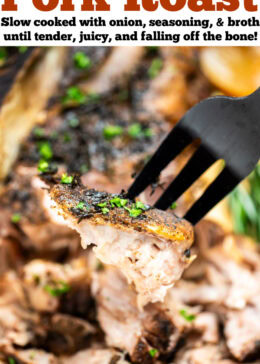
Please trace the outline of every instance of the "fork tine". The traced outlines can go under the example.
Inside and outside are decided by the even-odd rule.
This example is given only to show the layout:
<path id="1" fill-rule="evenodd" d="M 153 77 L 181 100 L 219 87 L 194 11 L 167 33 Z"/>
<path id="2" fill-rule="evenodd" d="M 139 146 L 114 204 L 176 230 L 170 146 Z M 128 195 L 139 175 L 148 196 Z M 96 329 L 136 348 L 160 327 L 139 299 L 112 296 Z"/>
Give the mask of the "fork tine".
<path id="1" fill-rule="evenodd" d="M 155 182 L 160 173 L 181 151 L 188 145 L 192 142 L 193 138 L 185 131 L 178 125 L 173 129 L 162 143 L 153 156 L 145 166 L 141 172 L 137 177 L 132 185 L 128 191 L 128 197 L 132 199 L 139 195 L 142 191 L 152 183 Z"/>
<path id="2" fill-rule="evenodd" d="M 155 204 L 155 207 L 159 209 L 166 210 L 170 206 L 172 202 L 176 201 L 193 183 L 215 162 L 215 158 L 201 145 L 193 155 L 185 166 L 179 174 L 170 185 L 158 200 Z"/>
<path id="3" fill-rule="evenodd" d="M 184 218 L 191 222 L 194 225 L 202 218 L 219 202 L 229 193 L 231 192 L 240 181 L 240 179 L 233 174 L 226 166 L 223 170 L 215 180 L 206 190 L 202 196 L 197 200 L 186 214 Z"/>

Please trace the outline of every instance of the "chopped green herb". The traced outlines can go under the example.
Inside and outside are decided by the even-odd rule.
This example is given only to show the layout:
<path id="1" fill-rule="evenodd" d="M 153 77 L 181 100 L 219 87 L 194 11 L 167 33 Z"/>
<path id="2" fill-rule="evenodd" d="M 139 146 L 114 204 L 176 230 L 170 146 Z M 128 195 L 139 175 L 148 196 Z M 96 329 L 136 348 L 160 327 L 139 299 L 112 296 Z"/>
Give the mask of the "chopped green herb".
<path id="1" fill-rule="evenodd" d="M 142 129 L 141 124 L 137 123 L 135 123 L 128 127 L 128 133 L 131 138 L 136 139 L 142 137 Z"/>
<path id="2" fill-rule="evenodd" d="M 107 206 L 107 202 L 105 202 L 97 204 L 98 207 L 106 207 Z"/>
<path id="3" fill-rule="evenodd" d="M 112 199 L 111 198 L 110 203 L 113 208 L 116 207 L 124 207 L 128 202 L 128 200 L 126 199 L 121 199 L 120 197 L 116 197 Z"/>
<path id="4" fill-rule="evenodd" d="M 53 156 L 53 154 L 51 146 L 49 142 L 44 142 L 39 144 L 39 153 L 41 156 L 43 158 L 47 160 L 51 159 Z"/>
<path id="5" fill-rule="evenodd" d="M 64 173 L 61 178 L 61 183 L 64 184 L 71 184 L 73 182 L 74 178 L 73 176 L 70 176 L 66 173 Z"/>
<path id="6" fill-rule="evenodd" d="M 159 47 L 157 46 L 149 46 L 146 48 L 150 51 L 155 52 L 153 51 L 158 51 Z"/>
<path id="7" fill-rule="evenodd" d="M 101 213 L 105 215 L 109 213 L 109 209 L 105 207 L 100 210 L 103 212 Z"/>
<path id="8" fill-rule="evenodd" d="M 193 322 L 196 318 L 197 317 L 193 314 L 189 314 L 185 309 L 181 309 L 179 312 L 182 317 L 187 321 L 189 322 Z"/>
<path id="9" fill-rule="evenodd" d="M 142 128 L 141 124 L 137 123 L 135 123 L 128 127 L 128 134 L 131 138 L 136 139 L 143 137 L 150 138 L 153 136 L 153 132 L 151 128 L 147 128 L 143 129 Z"/>
<path id="10" fill-rule="evenodd" d="M 135 218 L 139 216 L 143 213 L 143 210 L 135 208 L 131 208 L 129 212 L 130 212 L 130 217 L 134 217 Z"/>
<path id="11" fill-rule="evenodd" d="M 103 135 L 105 139 L 109 141 L 113 139 L 118 136 L 121 136 L 123 133 L 123 128 L 121 126 L 115 125 L 107 125 L 103 130 Z"/>
<path id="12" fill-rule="evenodd" d="M 149 138 L 153 137 L 154 134 L 152 129 L 150 128 L 145 128 L 143 131 L 143 133 L 144 137 Z"/>
<path id="13" fill-rule="evenodd" d="M 141 210 L 145 211 L 149 208 L 140 201 L 138 201 L 135 203 L 135 207 L 138 209 L 142 209 Z"/>
<path id="14" fill-rule="evenodd" d="M 153 79 L 158 76 L 158 75 L 162 68 L 163 64 L 163 63 L 162 59 L 158 58 L 155 58 L 152 62 L 152 63 L 148 70 L 148 76 L 152 79 Z"/>
<path id="15" fill-rule="evenodd" d="M 66 90 L 66 94 L 63 98 L 63 100 L 62 100 L 64 104 L 73 103 L 82 104 L 86 102 L 86 95 L 76 86 L 71 86 Z"/>
<path id="16" fill-rule="evenodd" d="M 77 118 L 73 118 L 69 120 L 69 126 L 72 128 L 77 128 L 78 127 L 80 123 L 78 119 Z"/>
<path id="17" fill-rule="evenodd" d="M 111 207 L 112 205 L 113 209 L 115 207 L 121 207 L 121 205 L 120 198 L 118 197 L 116 197 L 110 200 Z"/>
<path id="18" fill-rule="evenodd" d="M 175 202 L 173 202 L 170 207 L 171 210 L 175 210 L 177 207 L 177 203 Z"/>
<path id="19" fill-rule="evenodd" d="M 69 133 L 65 133 L 63 137 L 64 142 L 66 143 L 71 141 L 71 135 L 70 137 Z"/>
<path id="20" fill-rule="evenodd" d="M 40 160 L 38 164 L 38 171 L 42 173 L 44 173 L 48 172 L 49 168 L 49 163 L 45 160 Z"/>
<path id="21" fill-rule="evenodd" d="M 158 350 L 154 348 L 150 350 L 149 349 L 149 354 L 153 359 L 155 357 L 158 352 Z"/>
<path id="22" fill-rule="evenodd" d="M 80 166 L 80 170 L 81 174 L 83 174 L 87 173 L 89 169 L 87 165 L 88 164 L 84 164 Z"/>
<path id="23" fill-rule="evenodd" d="M 16 362 L 14 358 L 10 357 L 8 357 L 8 363 L 11 364 L 16 364 Z"/>
<path id="24" fill-rule="evenodd" d="M 34 276 L 33 274 L 33 278 L 36 285 L 38 285 L 40 282 L 40 276 L 35 274 Z"/>
<path id="25" fill-rule="evenodd" d="M 18 47 L 18 49 L 20 54 L 24 54 L 28 49 L 28 47 L 26 46 L 22 46 Z"/>
<path id="26" fill-rule="evenodd" d="M 41 138 L 44 137 L 45 133 L 45 130 L 43 128 L 39 127 L 35 127 L 33 131 L 34 136 L 39 137 L 37 138 Z"/>
<path id="27" fill-rule="evenodd" d="M 125 207 L 127 205 L 128 201 L 128 199 L 120 199 L 121 207 Z"/>
<path id="28" fill-rule="evenodd" d="M 90 69 L 92 65 L 92 63 L 91 59 L 82 52 L 76 52 L 74 56 L 74 62 L 75 66 L 79 69 Z"/>
<path id="29" fill-rule="evenodd" d="M 79 202 L 77 206 L 76 207 L 76 208 L 81 210 L 85 210 L 87 207 L 84 201 L 80 201 L 82 202 Z"/>
<path id="30" fill-rule="evenodd" d="M 65 294 L 70 291 L 70 287 L 68 284 L 68 283 L 60 281 L 60 282 L 55 283 L 55 286 L 47 285 L 44 286 L 44 290 L 54 297 L 58 297 L 64 294 Z"/>
<path id="31" fill-rule="evenodd" d="M 15 224 L 19 223 L 21 219 L 21 214 L 19 213 L 14 213 L 11 218 L 11 222 Z"/>

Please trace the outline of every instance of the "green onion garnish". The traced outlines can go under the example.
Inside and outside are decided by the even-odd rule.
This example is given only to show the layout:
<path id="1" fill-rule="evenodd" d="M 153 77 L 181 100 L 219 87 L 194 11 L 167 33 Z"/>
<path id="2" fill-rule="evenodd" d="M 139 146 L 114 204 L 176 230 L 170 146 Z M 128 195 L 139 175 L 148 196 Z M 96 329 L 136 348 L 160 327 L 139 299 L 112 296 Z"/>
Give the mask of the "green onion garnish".
<path id="1" fill-rule="evenodd" d="M 74 178 L 74 177 L 69 175 L 66 173 L 64 173 L 61 178 L 61 183 L 64 184 L 71 184 L 73 182 Z"/>

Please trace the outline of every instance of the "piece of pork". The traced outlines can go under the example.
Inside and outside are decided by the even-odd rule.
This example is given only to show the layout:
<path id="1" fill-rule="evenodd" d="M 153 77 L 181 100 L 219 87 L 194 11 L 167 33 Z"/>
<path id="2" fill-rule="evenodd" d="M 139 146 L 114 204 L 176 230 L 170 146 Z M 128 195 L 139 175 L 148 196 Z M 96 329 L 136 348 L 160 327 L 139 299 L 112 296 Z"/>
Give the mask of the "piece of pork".
<path id="1" fill-rule="evenodd" d="M 50 259 L 60 259 L 73 254 L 79 247 L 79 239 L 78 235 L 66 226 L 61 224 L 57 221 L 54 223 L 45 208 L 43 199 L 45 195 L 39 180 L 36 176 L 37 172 L 36 167 L 28 167 L 21 163 L 15 167 L 14 171 L 10 176 L 9 181 L 0 195 L 1 210 L 0 215 L 0 248 L 3 252 L 0 259 L 6 254 L 6 262 L 2 264 L 0 270 L 4 271 L 4 266 L 7 265 L 11 268 L 16 268 L 22 260 L 26 260 L 38 257 Z M 16 253 L 17 257 L 16 262 L 12 256 Z M 13 217 L 17 217 L 17 221 L 13 221 Z M 9 247 L 11 241 L 13 246 Z M 21 256 L 19 257 L 19 251 Z"/>
<path id="2" fill-rule="evenodd" d="M 145 307 L 143 311 L 140 311 L 137 305 L 137 296 L 133 289 L 128 285 L 124 276 L 116 269 L 109 267 L 102 271 L 98 271 L 94 274 L 92 282 L 92 292 L 97 304 L 97 308 L 98 320 L 105 334 L 106 343 L 110 346 L 115 347 L 128 352 L 133 362 L 138 363 L 153 363 L 160 354 L 168 354 L 172 352 L 177 342 L 180 337 L 181 331 L 175 327 L 171 316 L 166 309 L 156 304 L 150 304 Z M 154 359 L 149 353 L 153 348 L 158 353 Z"/>
<path id="3" fill-rule="evenodd" d="M 178 351 L 172 363 L 177 364 L 235 364 L 236 362 L 228 359 L 228 353 L 226 350 L 224 343 L 214 344 L 209 344 L 201 346 L 199 342 L 198 342 L 192 338 L 188 338 L 185 346 Z"/>
<path id="4" fill-rule="evenodd" d="M 138 303 L 141 307 L 150 302 L 162 301 L 167 291 L 180 277 L 184 270 L 194 258 L 190 256 L 189 249 L 193 241 L 193 230 L 189 223 L 163 211 L 151 208 L 142 204 L 137 205 L 122 195 L 114 195 L 85 188 L 75 180 L 75 185 L 70 185 L 58 183 L 53 185 L 50 190 L 50 196 L 53 202 L 53 207 L 56 207 L 57 214 L 61 214 L 66 220 L 68 225 L 79 232 L 81 236 L 83 249 L 92 244 L 96 245 L 94 250 L 98 258 L 106 264 L 117 266 L 127 278 L 129 283 L 133 282 L 139 295 Z M 116 207 L 124 203 L 123 207 Z M 131 214 L 138 214 L 135 218 Z"/>
<path id="5" fill-rule="evenodd" d="M 117 364 L 125 364 L 130 363 L 124 359 L 124 354 L 115 350 L 111 348 L 104 349 L 95 348 L 86 350 L 80 351 L 73 356 L 61 359 L 61 364 Z"/>
<path id="6" fill-rule="evenodd" d="M 38 348 L 32 348 L 34 349 L 21 350 L 13 349 L 8 351 L 6 355 L 8 360 L 8 363 L 13 363 L 11 362 L 22 364 L 60 364 L 60 360 L 51 353 L 47 353 L 46 351 L 37 349 Z M 10 361 L 13 359 L 15 361 Z"/>
<path id="7" fill-rule="evenodd" d="M 90 274 L 84 258 L 80 258 L 65 264 L 60 264 L 42 260 L 33 260 L 24 266 L 21 273 L 23 288 L 26 294 L 30 307 L 36 311 L 41 312 L 48 312 L 52 313 L 58 311 L 81 316 L 87 318 L 88 309 L 90 311 L 93 304 L 90 294 Z M 84 301 L 84 308 L 82 301 Z"/>
<path id="8" fill-rule="evenodd" d="M 237 360 L 241 361 L 257 358 L 259 354 L 260 328 L 258 317 L 260 316 L 260 309 L 259 305 L 260 299 L 259 283 L 260 275 L 259 251 L 255 243 L 251 242 L 250 239 L 244 238 L 230 234 L 225 236 L 216 228 L 215 224 L 211 224 L 208 222 L 203 224 L 204 230 L 198 231 L 196 242 L 198 249 L 199 262 L 194 261 L 194 265 L 200 264 L 201 268 L 199 276 L 193 273 L 189 275 L 189 281 L 183 280 L 179 281 L 170 293 L 174 294 L 176 298 L 181 300 L 188 305 L 202 305 L 211 311 L 216 313 L 218 317 L 218 321 L 223 325 L 227 347 L 230 352 Z M 195 281 L 190 281 L 193 276 Z"/>

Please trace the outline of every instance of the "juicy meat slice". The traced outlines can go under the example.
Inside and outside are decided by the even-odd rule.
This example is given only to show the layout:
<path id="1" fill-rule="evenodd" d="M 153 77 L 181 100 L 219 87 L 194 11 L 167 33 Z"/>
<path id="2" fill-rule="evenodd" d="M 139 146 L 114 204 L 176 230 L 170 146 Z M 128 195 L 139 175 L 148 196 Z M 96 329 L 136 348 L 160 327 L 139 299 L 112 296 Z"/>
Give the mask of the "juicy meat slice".
<path id="1" fill-rule="evenodd" d="M 240 360 L 244 360 L 248 357 L 259 357 L 260 353 L 260 323 L 259 316 L 260 318 L 259 296 L 258 298 L 258 307 L 250 306 L 246 307 L 243 311 L 232 311 L 227 313 L 227 320 L 225 326 L 225 334 L 227 342 L 227 346 L 235 357 Z"/>
<path id="2" fill-rule="evenodd" d="M 113 349 L 106 349 L 93 348 L 89 349 L 80 351 L 73 356 L 62 359 L 61 363 L 64 364 L 87 364 L 85 363 L 92 364 L 125 364 L 130 363 L 124 359 L 124 355 L 121 353 Z"/>
<path id="3" fill-rule="evenodd" d="M 172 352 L 179 338 L 181 333 L 174 325 L 172 315 L 168 313 L 166 308 L 160 306 L 160 304 L 150 304 L 145 307 L 143 311 L 139 310 L 137 304 L 137 295 L 128 285 L 126 280 L 122 274 L 116 269 L 109 267 L 102 271 L 99 271 L 94 274 L 92 282 L 92 292 L 97 303 L 98 320 L 105 334 L 106 343 L 110 346 L 115 347 L 128 352 L 131 358 L 134 363 L 153 363 L 156 358 L 153 359 L 149 353 L 150 350 L 155 349 L 159 354 L 168 354 Z"/>
<path id="4" fill-rule="evenodd" d="M 15 349 L 10 352 L 9 350 L 8 360 L 11 364 L 11 358 L 14 359 L 14 363 L 29 364 L 58 364 L 60 363 L 59 359 L 52 354 L 38 349 L 16 350 Z"/>
<path id="5" fill-rule="evenodd" d="M 74 184 L 68 185 L 56 183 L 50 188 L 50 194 L 58 213 L 64 217 L 70 227 L 78 231 L 81 236 L 83 249 L 92 244 L 96 245 L 94 250 L 97 256 L 102 262 L 118 267 L 127 278 L 129 283 L 134 283 L 138 296 L 138 305 L 143 306 L 149 302 L 162 301 L 167 291 L 180 277 L 183 271 L 195 257 L 190 257 L 189 249 L 193 241 L 193 230 L 188 222 L 173 215 L 147 206 L 138 204 L 126 199 L 124 195 L 113 195 L 103 192 L 98 192 L 94 190 L 89 190 L 81 185 L 74 178 Z M 137 213 L 136 217 L 130 216 Z"/>
<path id="6" fill-rule="evenodd" d="M 80 258 L 64 265 L 42 260 L 33 260 L 24 266 L 22 272 L 22 279 L 23 287 L 30 305 L 35 311 L 42 312 L 48 312 L 52 313 L 58 310 L 67 313 L 78 314 L 84 316 L 84 311 L 79 309 L 77 302 L 79 291 L 82 291 L 81 299 L 84 299 L 85 311 L 90 308 L 91 304 L 90 289 L 90 279 L 89 272 L 85 260 Z"/>
<path id="7" fill-rule="evenodd" d="M 226 351 L 222 347 L 222 343 L 215 345 L 205 345 L 203 346 L 197 345 L 196 341 L 192 342 L 187 341 L 187 345 L 184 346 L 177 354 L 174 361 L 175 364 L 235 364 L 236 362 L 226 359 L 227 355 Z"/>

